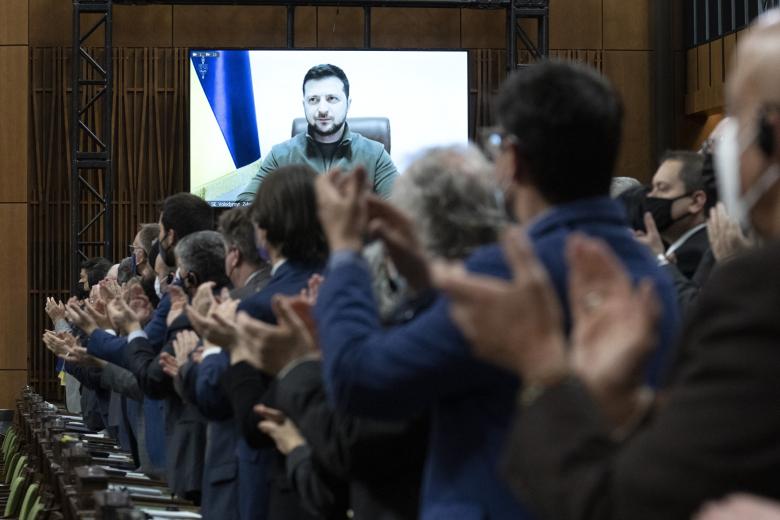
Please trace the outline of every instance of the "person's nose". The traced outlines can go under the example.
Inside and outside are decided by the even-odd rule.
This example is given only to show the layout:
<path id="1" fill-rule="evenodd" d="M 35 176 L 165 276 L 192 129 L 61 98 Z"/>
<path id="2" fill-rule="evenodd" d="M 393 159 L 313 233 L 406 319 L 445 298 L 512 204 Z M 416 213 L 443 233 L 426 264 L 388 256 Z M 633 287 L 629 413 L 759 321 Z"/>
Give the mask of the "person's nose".
<path id="1" fill-rule="evenodd" d="M 329 112 L 329 108 L 326 102 L 324 100 L 319 103 L 319 104 L 317 108 L 317 113 L 319 117 L 325 117 L 327 116 Z"/>

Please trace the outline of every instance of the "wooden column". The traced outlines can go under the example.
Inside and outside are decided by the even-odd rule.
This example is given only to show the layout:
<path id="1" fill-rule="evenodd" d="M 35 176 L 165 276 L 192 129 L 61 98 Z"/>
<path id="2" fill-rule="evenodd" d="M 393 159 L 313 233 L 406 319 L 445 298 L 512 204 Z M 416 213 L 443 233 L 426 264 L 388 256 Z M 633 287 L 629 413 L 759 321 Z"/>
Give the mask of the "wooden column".
<path id="1" fill-rule="evenodd" d="M 29 127 L 28 122 L 29 73 L 28 30 L 28 0 L 3 0 L 0 4 L 0 106 L 3 112 L 3 123 L 0 127 L 0 220 L 3 230 L 3 246 L 0 255 L 0 361 L 0 408 L 11 408 L 18 393 L 27 381 L 28 324 L 28 244 L 27 239 L 28 211 L 27 196 Z"/>

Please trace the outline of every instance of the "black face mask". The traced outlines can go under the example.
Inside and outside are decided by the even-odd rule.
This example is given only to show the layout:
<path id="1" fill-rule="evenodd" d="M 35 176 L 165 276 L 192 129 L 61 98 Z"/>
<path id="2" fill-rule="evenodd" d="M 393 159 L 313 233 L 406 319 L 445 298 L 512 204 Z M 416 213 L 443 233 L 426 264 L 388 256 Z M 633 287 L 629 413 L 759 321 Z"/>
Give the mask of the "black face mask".
<path id="1" fill-rule="evenodd" d="M 167 266 L 172 267 L 176 265 L 176 261 L 174 253 L 172 248 L 169 249 L 168 247 L 164 246 L 162 241 L 160 241 L 159 244 L 160 255 L 162 255 L 164 261 Z"/>
<path id="2" fill-rule="evenodd" d="M 671 213 L 673 202 L 691 196 L 687 193 L 671 199 L 656 197 L 645 197 L 645 207 L 646 211 L 650 212 L 655 222 L 657 229 L 662 232 L 666 230 L 677 221 L 686 217 L 684 216 L 674 220 Z"/>

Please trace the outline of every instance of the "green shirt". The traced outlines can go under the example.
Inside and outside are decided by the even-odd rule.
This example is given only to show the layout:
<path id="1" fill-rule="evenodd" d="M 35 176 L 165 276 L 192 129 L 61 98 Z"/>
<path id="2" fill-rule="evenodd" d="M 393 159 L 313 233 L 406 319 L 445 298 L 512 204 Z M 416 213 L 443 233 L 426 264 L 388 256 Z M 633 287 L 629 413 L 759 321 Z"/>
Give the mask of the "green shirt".
<path id="1" fill-rule="evenodd" d="M 381 143 L 369 139 L 357 133 L 352 132 L 345 125 L 345 131 L 332 157 L 324 157 L 320 148 L 312 137 L 308 133 L 302 133 L 282 143 L 273 146 L 269 154 L 263 159 L 242 167 L 239 171 L 250 169 L 257 172 L 236 200 L 243 202 L 251 202 L 266 175 L 279 167 L 292 164 L 307 164 L 320 174 L 336 168 L 348 171 L 361 164 L 366 170 L 368 183 L 373 187 L 373 191 L 385 199 L 389 197 L 395 178 L 398 174 L 395 166 Z"/>

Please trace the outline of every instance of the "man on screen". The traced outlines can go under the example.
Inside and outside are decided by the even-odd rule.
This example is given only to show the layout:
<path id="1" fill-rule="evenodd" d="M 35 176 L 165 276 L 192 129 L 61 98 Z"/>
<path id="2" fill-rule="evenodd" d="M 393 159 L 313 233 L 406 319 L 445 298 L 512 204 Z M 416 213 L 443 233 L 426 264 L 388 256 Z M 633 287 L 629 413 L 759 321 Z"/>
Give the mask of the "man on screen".
<path id="1" fill-rule="evenodd" d="M 330 64 L 320 64 L 309 69 L 303 80 L 303 105 L 308 127 L 307 131 L 273 147 L 266 157 L 241 168 L 237 173 L 243 173 L 248 170 L 256 173 L 237 199 L 241 202 L 251 202 L 260 185 L 267 174 L 281 166 L 299 163 L 304 163 L 321 173 L 336 168 L 348 170 L 357 165 L 364 165 L 372 190 L 384 198 L 389 196 L 397 171 L 389 155 L 382 144 L 350 131 L 346 119 L 351 102 L 348 78 L 341 68 Z"/>

